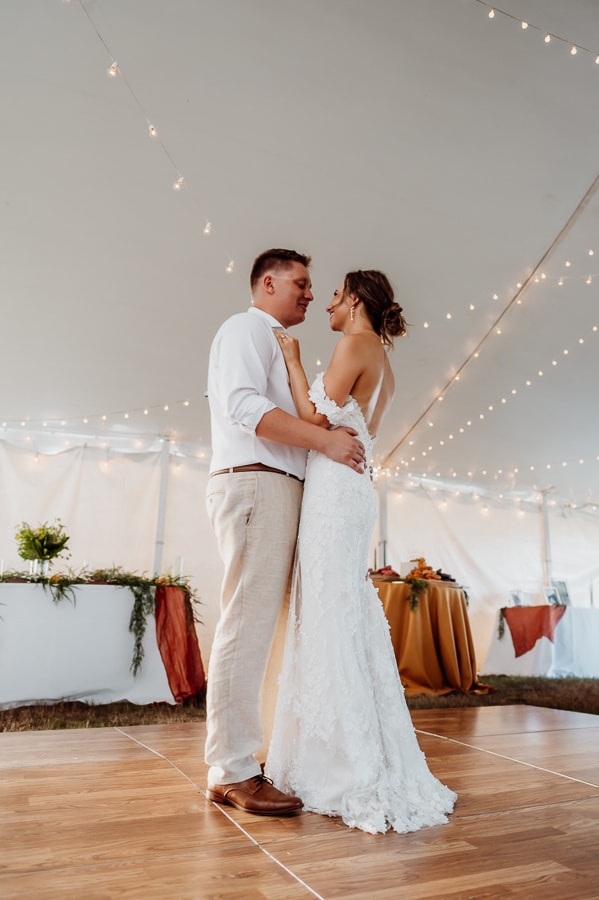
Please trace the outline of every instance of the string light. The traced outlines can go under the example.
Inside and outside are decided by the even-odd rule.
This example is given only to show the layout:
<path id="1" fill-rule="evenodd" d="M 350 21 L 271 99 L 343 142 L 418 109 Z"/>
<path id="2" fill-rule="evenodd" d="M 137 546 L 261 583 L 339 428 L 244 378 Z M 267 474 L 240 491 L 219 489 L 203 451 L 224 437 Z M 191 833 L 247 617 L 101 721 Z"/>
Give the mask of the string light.
<path id="1" fill-rule="evenodd" d="M 112 60 L 107 70 L 107 75 L 114 79 L 119 76 L 134 101 L 140 112 L 144 116 L 148 129 L 148 134 L 157 141 L 165 155 L 176 172 L 178 168 L 172 156 L 162 140 L 158 136 L 157 130 L 130 84 L 111 52 L 106 41 L 87 6 L 80 0 L 79 6 L 87 18 L 103 48 L 109 53 Z M 173 185 L 174 190 L 179 191 L 183 188 L 184 178 L 179 173 Z M 207 220 L 204 230 L 205 235 L 211 234 L 211 225 Z M 232 263 L 230 263 L 231 268 L 227 268 L 228 272 L 232 271 Z M 63 2 L 70 4 L 70 0 L 63 0 Z"/>
<path id="2" fill-rule="evenodd" d="M 227 266 L 226 267 L 226 272 L 228 273 L 232 273 L 233 271 L 235 266 L 235 262 L 233 260 L 229 260 L 229 262 Z"/>
<path id="3" fill-rule="evenodd" d="M 203 234 L 206 235 L 210 235 L 212 232 L 212 226 L 211 222 L 207 221 L 206 222 L 203 229 Z"/>
<path id="4" fill-rule="evenodd" d="M 599 56 L 596 49 L 590 49 L 574 43 L 570 40 L 526 21 L 520 20 L 517 16 L 496 7 L 492 7 L 484 0 L 475 0 L 482 6 L 489 10 L 487 14 L 489 19 L 494 19 L 496 15 L 500 15 L 512 21 L 520 23 L 521 30 L 533 30 L 544 36 L 543 39 L 545 44 L 550 44 L 554 39 L 570 46 L 570 54 L 573 56 L 577 55 L 580 50 L 593 55 L 595 64 L 599 64 Z"/>

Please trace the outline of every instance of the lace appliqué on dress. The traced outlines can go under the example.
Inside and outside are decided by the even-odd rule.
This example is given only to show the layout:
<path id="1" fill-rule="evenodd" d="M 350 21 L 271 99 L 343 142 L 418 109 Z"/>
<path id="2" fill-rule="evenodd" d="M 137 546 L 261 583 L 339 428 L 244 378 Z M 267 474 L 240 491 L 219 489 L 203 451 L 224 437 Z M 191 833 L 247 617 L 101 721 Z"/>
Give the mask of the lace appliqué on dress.
<path id="1" fill-rule="evenodd" d="M 433 776 L 420 749 L 405 700 L 386 619 L 378 594 L 367 575 L 370 538 L 376 517 L 376 497 L 369 474 L 360 474 L 311 450 L 308 461 L 289 618 L 274 728 L 265 771 L 279 788 L 300 795 L 307 810 L 342 817 L 346 824 L 375 834 L 390 829 L 405 832 L 445 822 L 457 796 Z M 326 415 L 333 427 L 343 425 L 355 428 L 370 455 L 373 443 L 359 406 L 351 396 L 341 409 L 326 395 L 321 373 L 311 387 L 310 396 L 318 411 Z"/>

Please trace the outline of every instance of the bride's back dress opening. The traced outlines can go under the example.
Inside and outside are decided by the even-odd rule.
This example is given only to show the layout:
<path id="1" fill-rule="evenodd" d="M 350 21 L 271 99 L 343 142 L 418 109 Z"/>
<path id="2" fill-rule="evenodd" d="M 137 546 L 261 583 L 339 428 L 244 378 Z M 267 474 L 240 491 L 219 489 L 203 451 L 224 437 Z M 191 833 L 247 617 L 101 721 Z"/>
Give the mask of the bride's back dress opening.
<path id="1" fill-rule="evenodd" d="M 265 771 L 279 789 L 301 796 L 305 810 L 342 818 L 347 825 L 375 834 L 389 830 L 408 832 L 447 822 L 457 795 L 433 776 L 417 741 L 398 671 L 387 622 L 380 599 L 367 574 L 370 539 L 376 518 L 376 496 L 368 471 L 362 475 L 312 450 L 309 454 L 288 625 L 273 732 Z M 369 459 L 374 443 L 357 402 L 350 397 L 341 409 L 325 393 L 322 374 L 318 375 L 309 393 L 318 411 L 325 414 L 333 426 L 345 425 L 357 429 Z"/>

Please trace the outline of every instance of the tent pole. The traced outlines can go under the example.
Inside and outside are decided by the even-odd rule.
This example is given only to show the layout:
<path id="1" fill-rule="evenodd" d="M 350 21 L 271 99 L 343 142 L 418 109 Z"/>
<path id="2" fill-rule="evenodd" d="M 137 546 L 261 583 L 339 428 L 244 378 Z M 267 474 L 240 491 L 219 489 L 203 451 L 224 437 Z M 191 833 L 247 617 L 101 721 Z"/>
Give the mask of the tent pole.
<path id="1" fill-rule="evenodd" d="M 387 502 L 387 494 L 388 484 L 387 479 L 377 480 L 378 495 L 379 521 L 378 530 L 379 534 L 378 547 L 378 567 L 384 567 L 387 563 L 387 527 L 388 523 Z M 375 554 L 375 570 L 377 567 L 377 554 Z"/>
<path id="2" fill-rule="evenodd" d="M 161 573 L 163 561 L 164 538 L 167 492 L 170 449 L 170 442 L 168 438 L 164 438 L 161 452 L 160 467 L 160 480 L 157 519 L 155 548 L 154 559 L 154 574 L 157 576 Z"/>
<path id="3" fill-rule="evenodd" d="M 543 539 L 544 553 L 543 569 L 544 579 L 544 583 L 547 587 L 551 585 L 552 571 L 552 559 L 550 533 L 549 520 L 549 513 L 547 500 L 549 492 L 553 490 L 553 487 L 541 490 L 542 498 Z"/>

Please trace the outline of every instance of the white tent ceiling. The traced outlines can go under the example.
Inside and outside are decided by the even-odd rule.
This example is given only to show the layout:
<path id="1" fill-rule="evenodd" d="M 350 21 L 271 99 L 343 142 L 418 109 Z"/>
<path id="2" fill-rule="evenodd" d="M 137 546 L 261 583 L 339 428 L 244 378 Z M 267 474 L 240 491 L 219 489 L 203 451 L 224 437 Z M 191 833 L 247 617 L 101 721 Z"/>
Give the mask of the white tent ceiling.
<path id="1" fill-rule="evenodd" d="M 379 440 L 377 461 L 395 472 L 488 491 L 522 493 L 552 487 L 561 500 L 581 505 L 599 499 L 599 424 L 597 415 L 599 244 L 599 117 L 599 4 L 594 0 L 504 0 L 490 19 L 491 4 L 473 0 L 4 0 L 0 4 L 0 204 L 0 289 L 2 298 L 0 435 L 40 447 L 74 438 L 110 443 L 133 436 L 168 435 L 187 449 L 209 447 L 209 418 L 204 394 L 209 343 L 222 319 L 248 306 L 247 272 L 255 255 L 268 246 L 290 246 L 312 254 L 316 299 L 299 333 L 309 377 L 329 358 L 334 343 L 323 308 L 347 269 L 377 267 L 389 273 L 412 328 L 392 355 L 398 385 L 394 409 Z M 113 60 L 120 66 L 116 79 L 106 75 Z"/>

